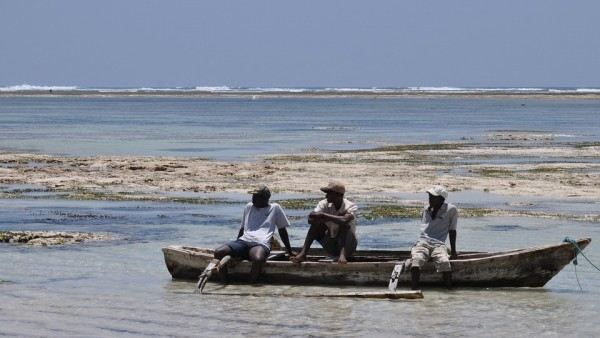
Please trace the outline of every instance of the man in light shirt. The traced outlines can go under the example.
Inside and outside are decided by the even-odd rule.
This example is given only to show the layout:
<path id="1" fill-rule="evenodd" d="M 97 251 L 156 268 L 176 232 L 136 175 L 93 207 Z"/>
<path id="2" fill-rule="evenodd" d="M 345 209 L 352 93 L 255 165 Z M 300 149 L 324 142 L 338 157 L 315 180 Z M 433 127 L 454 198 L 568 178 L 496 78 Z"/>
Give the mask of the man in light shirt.
<path id="1" fill-rule="evenodd" d="M 428 190 L 429 204 L 423 211 L 422 217 L 421 232 L 419 239 L 411 251 L 411 286 L 414 291 L 419 288 L 420 269 L 427 261 L 432 260 L 436 266 L 437 272 L 441 272 L 445 283 L 449 289 L 451 286 L 451 266 L 446 245 L 445 243 L 448 236 L 450 240 L 451 254 L 450 258 L 455 259 L 457 255 L 456 248 L 456 234 L 458 211 L 456 207 L 449 203 L 445 202 L 448 196 L 447 190 L 443 187 L 438 185 Z"/>
<path id="2" fill-rule="evenodd" d="M 264 185 L 260 185 L 247 193 L 252 194 L 252 202 L 247 204 L 244 209 L 242 220 L 237 239 L 221 246 L 215 250 L 214 257 L 220 259 L 228 255 L 239 258 L 248 260 L 252 262 L 251 277 L 251 283 L 256 281 L 270 252 L 272 238 L 276 227 L 289 255 L 292 256 L 292 251 L 289 240 L 289 237 L 286 229 L 290 224 L 285 213 L 280 205 L 276 203 L 268 203 L 271 196 L 270 190 Z M 226 270 L 222 273 L 226 276 Z"/>
<path id="3" fill-rule="evenodd" d="M 310 225 L 303 248 L 299 254 L 291 259 L 298 263 L 305 260 L 311 245 L 315 239 L 321 244 L 327 253 L 333 256 L 338 263 L 345 264 L 347 260 L 355 251 L 357 246 L 357 242 L 355 220 L 358 207 L 352 202 L 344 198 L 346 189 L 343 183 L 336 181 L 332 181 L 325 187 L 320 188 L 326 195 L 326 199 L 320 201 L 314 210 L 308 217 L 308 222 Z"/>

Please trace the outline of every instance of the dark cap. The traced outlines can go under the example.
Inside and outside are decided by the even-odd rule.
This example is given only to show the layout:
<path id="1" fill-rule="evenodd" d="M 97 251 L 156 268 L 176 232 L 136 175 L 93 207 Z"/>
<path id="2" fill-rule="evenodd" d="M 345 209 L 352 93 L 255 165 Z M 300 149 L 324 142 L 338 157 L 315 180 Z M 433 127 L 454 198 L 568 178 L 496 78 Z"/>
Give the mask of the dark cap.
<path id="1" fill-rule="evenodd" d="M 330 181 L 328 185 L 324 187 L 321 187 L 320 190 L 326 193 L 329 192 L 335 192 L 341 194 L 345 194 L 345 186 L 342 182 L 338 181 Z"/>
<path id="2" fill-rule="evenodd" d="M 271 193 L 269 189 L 266 185 L 262 184 L 259 184 L 251 190 L 248 191 L 249 194 L 255 194 L 267 197 L 271 197 Z"/>

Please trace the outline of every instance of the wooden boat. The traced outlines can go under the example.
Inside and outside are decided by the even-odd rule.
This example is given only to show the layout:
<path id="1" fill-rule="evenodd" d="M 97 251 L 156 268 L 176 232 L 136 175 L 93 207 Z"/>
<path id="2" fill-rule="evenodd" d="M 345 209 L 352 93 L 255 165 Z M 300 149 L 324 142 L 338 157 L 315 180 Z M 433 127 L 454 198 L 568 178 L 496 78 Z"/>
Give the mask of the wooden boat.
<path id="1" fill-rule="evenodd" d="M 451 261 L 453 272 L 453 286 L 486 287 L 542 287 L 554 276 L 576 257 L 577 250 L 572 243 L 564 243 L 500 252 L 461 252 L 456 259 Z M 339 264 L 326 261 L 326 257 L 321 249 L 312 249 L 307 261 L 297 264 L 292 262 L 280 251 L 273 251 L 265 265 L 263 279 L 264 283 L 281 284 L 333 285 L 387 285 L 394 267 L 410 257 L 410 251 L 372 250 L 359 250 L 347 264 Z M 166 265 L 173 278 L 196 280 L 213 258 L 213 250 L 209 249 L 178 246 L 168 246 L 163 249 Z M 244 260 L 231 260 L 228 265 L 230 282 L 246 282 L 249 278 L 251 263 Z M 423 267 L 420 280 L 422 285 L 443 285 L 441 274 L 436 272 L 433 264 L 429 263 Z M 405 272 L 399 276 L 399 284 L 410 284 L 410 273 Z M 592 241 L 589 237 L 575 241 L 582 250 Z"/>

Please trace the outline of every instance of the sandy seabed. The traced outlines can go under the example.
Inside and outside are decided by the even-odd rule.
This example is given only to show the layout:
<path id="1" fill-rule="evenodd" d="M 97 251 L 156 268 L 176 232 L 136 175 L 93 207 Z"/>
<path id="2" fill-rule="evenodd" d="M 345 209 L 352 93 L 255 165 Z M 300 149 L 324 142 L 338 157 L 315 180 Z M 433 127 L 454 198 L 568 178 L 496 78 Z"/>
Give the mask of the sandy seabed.
<path id="1" fill-rule="evenodd" d="M 434 184 L 446 185 L 450 191 L 474 190 L 506 195 L 527 195 L 557 198 L 581 197 L 600 200 L 600 143 L 555 144 L 550 142 L 529 142 L 518 138 L 508 142 L 468 143 L 448 143 L 389 146 L 367 150 L 274 155 L 247 162 L 227 162 L 196 158 L 128 156 L 107 156 L 73 157 L 23 153 L 0 153 L 0 185 L 32 185 L 42 187 L 48 191 L 132 195 L 144 195 L 171 192 L 243 192 L 260 181 L 269 185 L 275 193 L 313 193 L 333 177 L 346 182 L 349 194 L 363 198 L 376 197 L 378 193 L 403 192 L 419 192 Z M 0 198 L 8 196 L 5 189 Z"/>

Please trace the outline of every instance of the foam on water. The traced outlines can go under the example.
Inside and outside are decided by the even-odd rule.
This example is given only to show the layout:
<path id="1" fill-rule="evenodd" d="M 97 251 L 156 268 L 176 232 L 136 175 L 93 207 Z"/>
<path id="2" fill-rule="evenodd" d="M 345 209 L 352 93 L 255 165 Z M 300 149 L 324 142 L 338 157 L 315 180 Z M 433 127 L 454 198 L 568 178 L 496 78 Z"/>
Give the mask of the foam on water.
<path id="1" fill-rule="evenodd" d="M 450 87 L 410 87 L 405 90 L 407 91 L 428 91 L 432 92 L 443 91 L 463 91 L 467 90 L 466 88 Z"/>
<path id="2" fill-rule="evenodd" d="M 0 87 L 0 92 L 8 92 L 31 91 L 48 91 L 52 90 L 61 91 L 67 91 L 78 90 L 79 88 L 75 86 L 56 86 L 44 85 L 40 86 L 36 85 L 23 84 L 21 85 L 16 85 L 12 86 Z"/>
<path id="3" fill-rule="evenodd" d="M 576 89 L 577 92 L 594 93 L 600 93 L 600 88 L 580 88 Z"/>
<path id="4" fill-rule="evenodd" d="M 238 91 L 242 92 L 246 91 L 251 92 L 261 92 L 265 93 L 276 92 L 299 93 L 306 92 L 312 90 L 305 88 L 276 88 L 278 87 L 268 88 L 253 87 L 251 88 L 235 88 L 230 90 L 233 91 Z"/>
<path id="5" fill-rule="evenodd" d="M 0 92 L 45 91 L 76 91 L 85 92 L 96 91 L 102 93 L 115 93 L 124 92 L 128 93 L 149 92 L 197 92 L 220 93 L 313 93 L 371 93 L 375 94 L 380 93 L 481 93 L 495 92 L 504 93 L 555 93 L 559 94 L 594 93 L 600 93 L 600 88 L 585 88 L 569 87 L 571 88 L 535 87 L 475 87 L 427 86 L 401 87 L 394 88 L 390 87 L 329 87 L 319 88 L 297 87 L 234 87 L 222 85 L 223 86 L 167 87 L 151 87 L 119 88 L 64 86 L 36 85 L 23 84 L 19 85 L 0 87 Z"/>
<path id="6" fill-rule="evenodd" d="M 229 91 L 232 89 L 230 87 L 226 86 L 198 86 L 193 89 L 197 91 L 217 92 L 224 92 Z"/>

